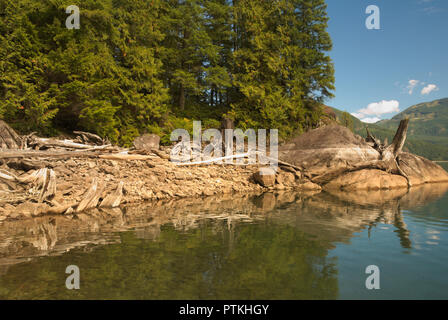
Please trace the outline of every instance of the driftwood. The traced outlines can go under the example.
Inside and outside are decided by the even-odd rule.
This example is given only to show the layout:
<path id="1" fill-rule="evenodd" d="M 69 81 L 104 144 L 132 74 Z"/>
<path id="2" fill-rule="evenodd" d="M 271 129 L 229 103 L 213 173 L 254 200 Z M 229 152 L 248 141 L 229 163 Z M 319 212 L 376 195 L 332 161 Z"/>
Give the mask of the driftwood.
<path id="1" fill-rule="evenodd" d="M 167 160 L 170 159 L 170 156 L 168 155 L 167 154 L 155 149 L 151 149 L 151 152 L 163 159 Z"/>
<path id="2" fill-rule="evenodd" d="M 100 158 L 101 156 L 105 156 L 102 158 L 106 158 L 110 155 L 112 159 L 115 153 L 108 153 L 102 154 L 98 152 L 86 151 L 44 151 L 22 150 L 17 150 L 11 151 L 7 150 L 9 151 L 0 152 L 0 159 L 27 159 L 31 158 L 50 159 L 58 159 L 81 158 Z M 116 154 L 122 156 L 127 154 Z"/>
<path id="3" fill-rule="evenodd" d="M 100 137 L 98 135 L 87 132 L 77 131 L 72 132 L 78 136 L 75 140 L 85 144 L 93 144 L 101 146 L 104 145 L 108 144 L 107 141 L 106 141 Z"/>
<path id="4" fill-rule="evenodd" d="M 78 205 L 75 211 L 79 212 L 96 207 L 98 204 L 99 199 L 103 190 L 104 186 L 102 184 L 99 188 L 97 179 L 95 178 L 93 181 L 91 186 L 84 195 L 83 199 L 81 201 Z"/>
<path id="5" fill-rule="evenodd" d="M 120 153 L 116 154 L 106 154 L 98 155 L 97 157 L 101 159 L 114 160 L 121 160 L 125 161 L 132 160 L 147 160 L 154 159 L 154 157 L 153 156 L 149 156 L 136 154 L 125 154 Z"/>
<path id="6" fill-rule="evenodd" d="M 119 184 L 115 191 L 104 198 L 99 207 L 105 207 L 114 208 L 119 206 L 121 202 L 123 195 L 123 190 L 124 184 L 121 180 Z"/>
<path id="7" fill-rule="evenodd" d="M 1 181 L 8 185 L 11 189 L 16 190 L 18 187 L 18 185 L 28 186 L 29 185 L 37 191 L 39 192 L 38 201 L 41 202 L 45 200 L 50 199 L 55 195 L 56 191 L 56 173 L 51 169 L 43 168 L 38 170 L 34 170 L 27 174 L 18 177 L 11 173 L 4 172 L 0 171 L 0 181 Z"/>
<path id="8" fill-rule="evenodd" d="M 19 149 L 23 148 L 23 144 L 24 142 L 20 136 L 10 127 L 2 120 L 0 120 L 0 149 Z"/>
<path id="9" fill-rule="evenodd" d="M 58 140 L 50 138 L 43 138 L 33 137 L 28 141 L 28 145 L 39 149 L 58 148 L 58 147 L 70 150 L 70 149 L 79 150 L 103 150 L 111 147 L 111 145 L 107 145 L 95 146 L 84 144 L 74 142 L 70 140 Z"/>
<path id="10" fill-rule="evenodd" d="M 56 175 L 54 171 L 50 169 L 48 174 L 47 183 L 43 186 L 42 193 L 40 198 L 40 202 L 46 199 L 51 198 L 56 194 L 56 190 L 57 186 L 56 181 Z"/>
<path id="11" fill-rule="evenodd" d="M 366 129 L 367 135 L 366 142 L 368 142 L 373 143 L 372 147 L 377 150 L 379 151 L 384 149 L 384 146 L 379 139 L 378 139 L 371 134 L 367 126 Z"/>

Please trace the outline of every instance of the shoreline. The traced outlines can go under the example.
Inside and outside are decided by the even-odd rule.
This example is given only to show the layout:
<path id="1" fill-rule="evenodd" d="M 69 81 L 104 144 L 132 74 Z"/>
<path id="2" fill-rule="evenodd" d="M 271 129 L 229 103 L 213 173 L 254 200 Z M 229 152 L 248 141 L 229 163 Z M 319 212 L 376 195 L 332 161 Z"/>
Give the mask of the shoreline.
<path id="1" fill-rule="evenodd" d="M 126 156 L 110 154 L 100 158 L 73 158 L 65 159 L 39 160 L 54 171 L 56 178 L 56 189 L 54 197 L 40 202 L 35 189 L 20 185 L 21 189 L 15 191 L 0 189 L 0 221 L 31 218 L 49 215 L 75 215 L 96 208 L 112 208 L 127 205 L 143 205 L 148 202 L 210 196 L 216 195 L 262 193 L 283 190 L 320 192 L 327 189 L 311 181 L 310 177 L 290 167 L 280 166 L 276 175 L 264 178 L 272 181 L 257 181 L 257 174 L 263 165 L 248 165 L 208 164 L 193 166 L 180 166 L 159 155 L 130 155 Z M 23 170 L 15 170 L 14 174 L 21 177 L 27 173 Z M 95 189 L 95 197 L 90 193 Z M 363 192 L 375 191 L 367 189 Z"/>
<path id="2" fill-rule="evenodd" d="M 55 176 L 55 191 L 52 197 L 39 201 L 39 190 L 31 185 L 23 185 L 19 183 L 13 186 L 18 189 L 12 190 L 0 189 L 0 221 L 14 219 L 29 218 L 47 215 L 73 215 L 96 207 L 112 208 L 124 205 L 142 204 L 149 201 L 195 197 L 202 197 L 222 194 L 263 192 L 273 190 L 321 190 L 320 186 L 313 183 L 299 173 L 295 174 L 280 167 L 270 186 L 263 186 L 255 180 L 254 175 L 259 171 L 260 165 L 237 166 L 218 164 L 194 166 L 180 166 L 173 163 L 156 155 L 129 155 L 132 160 L 124 160 L 119 156 L 110 154 L 102 158 L 79 158 L 39 160 L 45 168 L 40 170 L 47 170 Z M 38 172 L 38 170 L 14 170 L 8 167 L 8 172 L 20 177 Z"/>

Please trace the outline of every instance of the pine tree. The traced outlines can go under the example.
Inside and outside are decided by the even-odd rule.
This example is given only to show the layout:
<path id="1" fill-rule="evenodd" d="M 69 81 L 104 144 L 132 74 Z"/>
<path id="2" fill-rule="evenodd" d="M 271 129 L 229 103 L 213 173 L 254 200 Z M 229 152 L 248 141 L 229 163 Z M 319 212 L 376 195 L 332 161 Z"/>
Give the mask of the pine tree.
<path id="1" fill-rule="evenodd" d="M 234 75 L 234 84 L 241 95 L 240 99 L 233 104 L 231 115 L 244 126 L 251 127 L 278 128 L 282 137 L 286 137 L 296 130 L 300 131 L 315 125 L 321 116 L 320 103 L 325 98 L 330 96 L 334 80 L 331 60 L 324 52 L 331 50 L 331 41 L 326 31 L 327 17 L 325 11 L 325 4 L 323 0 L 285 0 L 269 2 L 250 0 L 236 1 L 234 9 L 237 23 L 236 49 L 234 53 L 235 64 Z"/>
<path id="2" fill-rule="evenodd" d="M 208 59 L 205 80 L 209 99 L 208 99 L 210 107 L 224 107 L 224 110 L 229 102 L 229 89 L 232 87 L 230 69 L 232 61 L 232 36 L 233 38 L 231 8 L 227 0 L 204 0 L 205 16 L 205 20 L 206 30 L 212 42 L 209 52 L 207 55 Z"/>
<path id="3" fill-rule="evenodd" d="M 165 11 L 162 22 L 165 35 L 165 39 L 163 42 L 163 59 L 165 74 L 165 80 L 170 90 L 173 105 L 177 106 L 180 110 L 184 110 L 187 103 L 197 103 L 201 101 L 202 95 L 204 88 L 203 75 L 205 66 L 204 62 L 212 44 L 205 29 L 203 21 L 204 13 L 204 9 L 200 0 L 167 0 L 164 7 Z"/>
<path id="4" fill-rule="evenodd" d="M 45 91 L 47 84 L 43 81 L 42 76 L 49 61 L 43 56 L 44 46 L 39 40 L 38 31 L 34 23 L 38 17 L 37 12 L 42 8 L 42 4 L 31 1 L 23 1 L 1 0 L 0 5 L 1 16 L 0 21 L 0 116 L 17 129 L 23 132 L 27 132 L 35 130 L 41 132 L 48 132 L 51 126 L 51 119 L 56 115 L 57 110 L 54 97 Z"/>
<path id="5" fill-rule="evenodd" d="M 328 19 L 324 0 L 85 0 L 79 3 L 81 15 L 81 28 L 72 30 L 65 28 L 66 7 L 73 4 L 71 0 L 0 0 L 0 117 L 22 132 L 37 131 L 41 134 L 67 133 L 76 129 L 91 131 L 128 146 L 137 135 L 147 132 L 165 134 L 177 126 L 190 126 L 192 119 L 205 121 L 210 126 L 217 126 L 222 117 L 231 117 L 241 128 L 278 128 L 282 137 L 311 128 L 319 122 L 322 100 L 332 96 L 334 77 L 333 65 L 327 54 L 333 44 L 326 30 Z"/>

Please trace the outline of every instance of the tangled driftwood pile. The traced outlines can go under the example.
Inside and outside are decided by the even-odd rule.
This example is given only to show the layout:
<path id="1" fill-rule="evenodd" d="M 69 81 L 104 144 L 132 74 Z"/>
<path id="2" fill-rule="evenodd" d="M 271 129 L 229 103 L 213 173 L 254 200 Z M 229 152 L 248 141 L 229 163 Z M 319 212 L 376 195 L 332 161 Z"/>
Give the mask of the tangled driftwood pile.
<path id="1" fill-rule="evenodd" d="M 50 138 L 38 138 L 34 133 L 21 137 L 4 122 L 0 120 L 0 161 L 4 162 L 0 172 L 0 192 L 7 192 L 10 198 L 15 196 L 16 202 L 33 204 L 34 215 L 49 213 L 68 213 L 74 211 L 78 212 L 99 206 L 104 207 L 119 207 L 123 194 L 123 181 L 119 182 L 115 190 L 104 196 L 104 184 L 94 179 L 91 185 L 86 191 L 81 201 L 60 205 L 57 201 L 53 201 L 57 191 L 57 176 L 53 168 L 54 159 L 87 158 L 101 157 L 105 159 L 139 159 L 144 156 L 129 154 L 127 150 L 115 147 L 95 134 L 85 132 L 75 131 L 76 138 L 72 140 L 61 140 Z M 11 170 L 22 172 L 24 174 L 17 175 Z"/>

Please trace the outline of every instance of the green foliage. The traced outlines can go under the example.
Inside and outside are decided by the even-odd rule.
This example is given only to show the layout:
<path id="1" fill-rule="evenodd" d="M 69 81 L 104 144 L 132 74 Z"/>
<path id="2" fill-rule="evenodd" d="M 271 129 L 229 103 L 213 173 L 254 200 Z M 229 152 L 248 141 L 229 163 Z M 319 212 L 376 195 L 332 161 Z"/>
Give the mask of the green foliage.
<path id="1" fill-rule="evenodd" d="M 234 83 L 239 94 L 238 98 L 232 105 L 231 116 L 240 123 L 243 128 L 248 127 L 279 128 L 281 137 L 286 137 L 298 129 L 310 128 L 316 125 L 321 115 L 321 110 L 317 103 L 330 96 L 334 81 L 333 68 L 330 58 L 324 52 L 331 50 L 332 44 L 326 29 L 328 18 L 325 12 L 326 6 L 324 0 L 302 1 L 281 1 L 271 2 L 252 0 L 238 1 L 234 9 L 235 20 L 238 25 L 236 36 L 236 47 L 233 54 L 234 62 Z"/>
<path id="2" fill-rule="evenodd" d="M 346 111 L 342 113 L 341 120 L 340 120 L 342 125 L 346 127 L 352 131 L 354 131 L 354 124 L 353 117 Z"/>
<path id="3" fill-rule="evenodd" d="M 318 123 L 321 115 L 320 102 L 331 95 L 330 91 L 334 89 L 333 65 L 326 54 L 331 48 L 331 39 L 326 31 L 328 19 L 324 0 L 293 0 L 269 1 L 247 0 L 232 1 L 222 0 L 88 0 L 80 2 L 81 29 L 68 30 L 65 26 L 66 7 L 72 4 L 69 0 L 0 0 L 0 117 L 22 132 L 36 131 L 48 135 L 62 131 L 87 130 L 124 145 L 130 145 L 135 136 L 151 132 L 166 135 L 174 125 L 188 125 L 178 119 L 201 120 L 206 127 L 219 125 L 221 119 L 226 116 L 234 118 L 237 126 L 244 128 L 278 128 L 282 137 L 311 128 Z"/>

